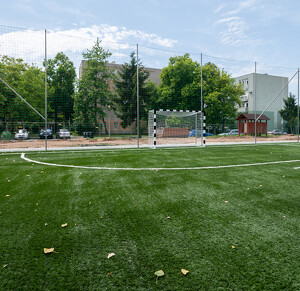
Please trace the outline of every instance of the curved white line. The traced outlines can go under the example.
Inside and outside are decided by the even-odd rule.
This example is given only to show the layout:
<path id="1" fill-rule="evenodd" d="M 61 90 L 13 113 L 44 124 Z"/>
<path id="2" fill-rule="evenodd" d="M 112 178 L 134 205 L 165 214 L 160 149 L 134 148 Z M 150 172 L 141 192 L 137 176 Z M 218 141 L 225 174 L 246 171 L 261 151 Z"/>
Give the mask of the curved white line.
<path id="1" fill-rule="evenodd" d="M 84 166 L 65 165 L 50 163 L 42 162 L 34 160 L 29 159 L 25 157 L 25 153 L 21 153 L 21 158 L 29 162 L 35 163 L 43 165 L 61 167 L 76 168 L 85 169 L 106 170 L 120 170 L 141 171 L 146 171 L 173 170 L 198 170 L 211 169 L 226 168 L 241 167 L 254 166 L 265 165 L 274 164 L 287 163 L 300 162 L 300 160 L 280 161 L 270 162 L 258 163 L 246 164 L 234 165 L 216 166 L 196 167 L 174 168 L 128 168 L 106 167 L 96 167 L 90 166 L 92 167 Z"/>

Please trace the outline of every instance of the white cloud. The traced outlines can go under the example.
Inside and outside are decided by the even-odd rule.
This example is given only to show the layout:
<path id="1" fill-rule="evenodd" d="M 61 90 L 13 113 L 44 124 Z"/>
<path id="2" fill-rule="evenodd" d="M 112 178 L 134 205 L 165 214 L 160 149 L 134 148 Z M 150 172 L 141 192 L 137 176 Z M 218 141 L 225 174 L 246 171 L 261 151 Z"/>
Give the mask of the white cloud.
<path id="1" fill-rule="evenodd" d="M 242 44 L 247 38 L 247 34 L 248 26 L 244 20 L 239 17 L 236 16 L 225 18 L 217 20 L 215 23 L 216 26 L 222 26 L 218 35 L 221 42 L 222 43 L 226 45 L 231 45 L 236 46 Z"/>
<path id="2" fill-rule="evenodd" d="M 65 52 L 77 67 L 82 59 L 82 53 L 93 46 L 97 37 L 102 41 L 102 45 L 105 49 L 109 49 L 113 54 L 112 58 L 117 62 L 122 62 L 125 56 L 129 56 L 130 52 L 135 50 L 137 43 L 144 46 L 154 45 L 159 47 L 168 48 L 172 47 L 176 42 L 175 40 L 164 38 L 155 34 L 151 34 L 138 30 L 131 30 L 124 27 L 120 27 L 103 24 L 99 26 L 84 27 L 80 28 L 74 27 L 73 29 L 56 31 L 52 30 L 47 31 L 47 50 L 48 58 L 53 58 L 59 52 Z M 0 34 L 0 55 L 7 55 L 22 59 L 29 63 L 34 63 L 40 66 L 44 60 L 45 46 L 45 31 L 35 31 L 30 29 L 24 30 L 19 29 L 13 30 L 11 29 L 5 33 Z"/>
<path id="3" fill-rule="evenodd" d="M 223 16 L 236 15 L 242 12 L 247 11 L 253 11 L 257 9 L 258 8 L 257 4 L 257 0 L 243 0 L 245 1 L 240 1 L 236 6 L 236 8 L 227 12 L 223 14 Z"/>

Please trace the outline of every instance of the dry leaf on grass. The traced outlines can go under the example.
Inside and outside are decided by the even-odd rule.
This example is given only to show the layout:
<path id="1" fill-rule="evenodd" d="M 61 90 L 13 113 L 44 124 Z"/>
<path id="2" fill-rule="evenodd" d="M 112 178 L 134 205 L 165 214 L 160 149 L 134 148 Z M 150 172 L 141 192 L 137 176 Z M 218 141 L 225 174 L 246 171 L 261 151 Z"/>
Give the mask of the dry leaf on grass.
<path id="1" fill-rule="evenodd" d="M 181 269 L 182 274 L 186 275 L 190 272 L 189 271 L 185 269 Z"/>
<path id="2" fill-rule="evenodd" d="M 2 268 L 6 268 L 8 265 L 8 264 L 6 264 L 2 266 L 4 267 Z"/>
<path id="3" fill-rule="evenodd" d="M 69 224 L 66 223 L 64 224 L 62 224 L 61 227 L 63 228 L 67 226 Z"/>
<path id="4" fill-rule="evenodd" d="M 160 271 L 156 271 L 154 274 L 158 277 L 156 277 L 156 285 L 158 281 L 158 278 L 164 276 L 164 271 L 162 270 L 158 270 Z"/>
<path id="5" fill-rule="evenodd" d="M 114 254 L 116 253 L 109 253 L 107 257 L 108 259 L 116 255 Z"/>
<path id="6" fill-rule="evenodd" d="M 6 195 L 6 197 L 10 197 L 10 195 Z"/>
<path id="7" fill-rule="evenodd" d="M 235 249 L 235 246 L 232 245 L 232 249 Z"/>
<path id="8" fill-rule="evenodd" d="M 44 253 L 46 254 L 54 252 L 54 248 L 44 248 Z"/>
<path id="9" fill-rule="evenodd" d="M 164 276 L 164 271 L 162 270 L 158 270 L 160 271 L 156 271 L 154 274 L 158 277 Z"/>

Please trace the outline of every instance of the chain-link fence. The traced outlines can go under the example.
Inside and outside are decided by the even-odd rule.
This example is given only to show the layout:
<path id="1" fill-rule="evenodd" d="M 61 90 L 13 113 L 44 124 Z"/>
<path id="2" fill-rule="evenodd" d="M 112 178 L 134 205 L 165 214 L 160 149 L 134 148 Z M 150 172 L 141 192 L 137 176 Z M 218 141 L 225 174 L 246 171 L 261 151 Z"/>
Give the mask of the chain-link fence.
<path id="1" fill-rule="evenodd" d="M 0 26 L 0 150 L 71 148 L 85 148 L 105 146 L 148 146 L 148 111 L 154 109 L 187 110 L 205 111 L 207 144 L 226 142 L 253 142 L 283 140 L 299 141 L 299 73 L 297 68 L 287 68 L 255 62 L 231 60 L 199 53 L 187 53 L 155 48 L 134 44 L 121 44 L 117 42 L 105 42 L 89 31 L 78 31 L 77 35 L 71 34 L 63 34 L 59 31 L 24 29 Z M 184 126 L 188 134 L 186 141 L 195 129 Z"/>

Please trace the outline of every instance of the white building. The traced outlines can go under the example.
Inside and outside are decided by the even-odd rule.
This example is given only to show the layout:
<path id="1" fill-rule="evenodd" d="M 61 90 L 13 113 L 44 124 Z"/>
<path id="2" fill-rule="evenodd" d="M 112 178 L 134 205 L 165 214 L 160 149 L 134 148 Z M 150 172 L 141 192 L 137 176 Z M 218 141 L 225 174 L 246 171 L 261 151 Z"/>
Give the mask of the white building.
<path id="1" fill-rule="evenodd" d="M 278 129 L 282 129 L 282 119 L 278 111 L 284 108 L 283 98 L 285 100 L 288 96 L 288 87 L 287 85 L 288 81 L 287 77 L 276 76 L 265 74 L 252 73 L 235 78 L 235 83 L 242 84 L 245 91 L 245 95 L 241 97 L 242 104 L 238 111 L 241 113 L 255 113 L 255 106 L 257 114 L 261 113 L 265 110 L 267 110 L 263 113 L 271 119 L 268 123 L 268 130 Z M 268 108 L 268 106 L 277 95 L 277 97 L 272 104 Z"/>

